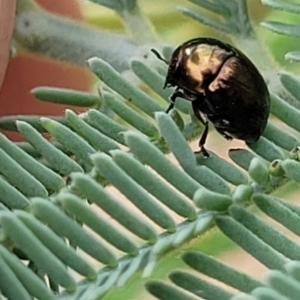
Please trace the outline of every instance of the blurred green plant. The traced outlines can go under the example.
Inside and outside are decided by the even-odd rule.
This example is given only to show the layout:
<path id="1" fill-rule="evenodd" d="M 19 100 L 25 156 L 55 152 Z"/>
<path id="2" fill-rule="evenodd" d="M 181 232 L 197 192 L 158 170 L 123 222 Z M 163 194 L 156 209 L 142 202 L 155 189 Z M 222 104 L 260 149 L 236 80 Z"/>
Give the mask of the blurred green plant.
<path id="1" fill-rule="evenodd" d="M 36 98 L 43 101 L 90 107 L 86 112 L 78 115 L 67 109 L 64 117 L 16 116 L 0 118 L 0 127 L 7 130 L 18 130 L 27 142 L 13 143 L 0 133 L 0 293 L 9 299 L 62 299 L 69 300 L 102 299 L 130 299 L 143 287 L 134 284 L 132 293 L 117 292 L 135 277 L 145 277 L 147 290 L 160 299 L 299 299 L 300 246 L 248 209 L 249 204 L 278 222 L 295 234 L 300 235 L 300 207 L 274 195 L 279 188 L 294 182 L 300 183 L 299 124 L 300 112 L 285 100 L 285 96 L 299 100 L 300 80 L 294 75 L 281 70 L 279 78 L 285 93 L 274 90 L 270 81 L 272 117 L 259 141 L 244 149 L 231 149 L 228 154 L 233 163 L 227 161 L 210 151 L 210 157 L 206 159 L 191 150 L 188 140 L 198 137 L 203 127 L 189 114 L 191 110 L 187 101 L 177 101 L 175 110 L 168 114 L 164 113 L 171 90 L 163 90 L 165 66 L 153 66 L 127 49 L 138 48 L 144 44 L 159 43 L 151 24 L 134 1 L 119 0 L 109 1 L 93 1 L 116 11 L 132 33 L 134 42 L 107 32 L 108 44 L 100 31 L 83 27 L 77 23 L 44 12 L 31 1 L 19 0 L 15 39 L 29 50 L 77 63 L 86 59 L 90 68 L 101 81 L 98 96 L 71 90 L 43 87 L 32 90 Z M 179 10 L 195 20 L 223 32 L 239 46 L 248 45 L 258 66 L 261 59 L 266 59 L 267 71 L 275 72 L 278 67 L 267 54 L 256 56 L 262 49 L 248 17 L 247 2 L 243 0 L 220 1 L 192 0 L 197 7 L 180 6 Z M 263 282 L 209 257 L 209 250 L 197 250 L 189 243 L 215 226 L 221 233 L 270 269 Z M 185 270 L 173 270 L 169 276 L 171 283 L 146 279 L 171 251 L 180 250 L 180 259 L 171 256 L 171 265 L 186 266 Z M 274 8 L 299 13 L 300 5 L 273 0 L 263 2 Z M 285 26 L 263 21 L 263 26 L 281 33 L 292 35 L 295 29 Z M 133 73 L 144 84 L 142 89 L 119 74 L 130 67 Z M 195 272 L 204 274 L 236 289 L 238 294 L 198 277 Z M 294 131 L 280 128 L 274 118 L 280 120 Z M 108 184 L 114 187 L 123 195 L 117 196 L 107 189 Z M 214 247 L 231 247 L 215 239 Z M 165 154 L 172 152 L 178 163 L 174 163 Z M 167 57 L 172 48 L 160 45 Z M 113 42 L 116 47 L 117 59 L 109 47 Z M 92 262 L 80 253 L 86 253 L 98 263 Z M 52 136 L 51 140 L 44 139 L 45 132 Z M 80 277 L 76 276 L 68 270 L 74 270 Z M 71 56 L 74 50 L 80 55 Z M 80 49 L 71 49 L 76 44 Z M 81 45 L 86 38 L 87 44 Z M 55 41 L 54 47 L 48 47 Z"/>

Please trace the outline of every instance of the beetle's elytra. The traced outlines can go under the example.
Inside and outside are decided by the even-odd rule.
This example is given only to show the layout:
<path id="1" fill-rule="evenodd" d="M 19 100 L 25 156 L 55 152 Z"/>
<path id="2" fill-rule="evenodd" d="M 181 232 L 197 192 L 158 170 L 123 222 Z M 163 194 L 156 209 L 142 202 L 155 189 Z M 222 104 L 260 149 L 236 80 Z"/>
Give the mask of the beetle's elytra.
<path id="1" fill-rule="evenodd" d="M 212 122 L 217 131 L 229 140 L 236 138 L 250 143 L 258 140 L 262 133 L 266 125 L 270 108 L 269 92 L 262 76 L 254 65 L 241 51 L 230 45 L 212 38 L 197 38 L 184 43 L 177 48 L 172 55 L 170 62 L 165 61 L 155 50 L 152 50 L 157 57 L 165 62 L 169 65 L 165 83 L 165 87 L 175 87 L 175 90 L 170 97 L 171 102 L 167 110 L 168 113 L 174 106 L 175 101 L 178 96 L 191 102 L 193 110 L 197 118 L 204 124 L 205 128 L 199 141 L 200 152 L 207 157 L 208 154 L 204 147 L 208 132 L 208 120 Z"/>

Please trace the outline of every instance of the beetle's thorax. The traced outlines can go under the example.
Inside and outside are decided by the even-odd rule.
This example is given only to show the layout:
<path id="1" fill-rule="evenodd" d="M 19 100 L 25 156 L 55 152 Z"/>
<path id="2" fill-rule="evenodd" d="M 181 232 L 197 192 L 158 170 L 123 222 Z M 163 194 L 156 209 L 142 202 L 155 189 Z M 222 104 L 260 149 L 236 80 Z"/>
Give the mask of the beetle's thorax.
<path id="1" fill-rule="evenodd" d="M 183 46 L 174 51 L 172 62 L 169 67 L 168 74 L 166 80 L 166 85 L 171 86 L 176 86 L 184 90 L 189 90 L 190 92 L 205 93 L 209 86 L 219 74 L 220 70 L 226 61 L 226 60 L 235 55 L 234 53 L 223 49 L 216 45 L 200 44 L 201 45 Z"/>

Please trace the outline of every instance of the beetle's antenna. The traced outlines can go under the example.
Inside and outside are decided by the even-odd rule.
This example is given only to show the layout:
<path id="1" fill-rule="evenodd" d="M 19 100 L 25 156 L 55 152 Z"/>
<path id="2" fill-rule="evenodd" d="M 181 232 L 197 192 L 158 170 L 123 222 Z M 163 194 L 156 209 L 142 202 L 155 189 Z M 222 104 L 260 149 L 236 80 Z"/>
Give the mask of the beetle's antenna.
<path id="1" fill-rule="evenodd" d="M 165 59 L 163 58 L 159 52 L 152 48 L 151 51 L 151 52 L 155 54 L 156 57 L 160 60 L 164 62 L 168 65 L 169 65 L 169 62 Z"/>

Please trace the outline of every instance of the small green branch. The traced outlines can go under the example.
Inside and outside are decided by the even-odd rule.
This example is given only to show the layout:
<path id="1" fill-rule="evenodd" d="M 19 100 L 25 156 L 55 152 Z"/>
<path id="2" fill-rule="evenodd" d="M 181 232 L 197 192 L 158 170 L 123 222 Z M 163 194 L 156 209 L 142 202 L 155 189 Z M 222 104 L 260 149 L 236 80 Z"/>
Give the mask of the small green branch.
<path id="1" fill-rule="evenodd" d="M 113 67 L 119 71 L 123 71 L 129 69 L 129 59 L 137 52 L 137 46 L 129 39 L 121 35 L 103 31 L 90 27 L 86 26 L 81 23 L 46 12 L 29 0 L 22 0 L 18 6 L 15 26 L 14 37 L 20 47 L 28 51 L 46 56 L 63 61 L 78 65 L 85 66 L 87 59 L 96 56 L 100 57 L 109 62 Z"/>

